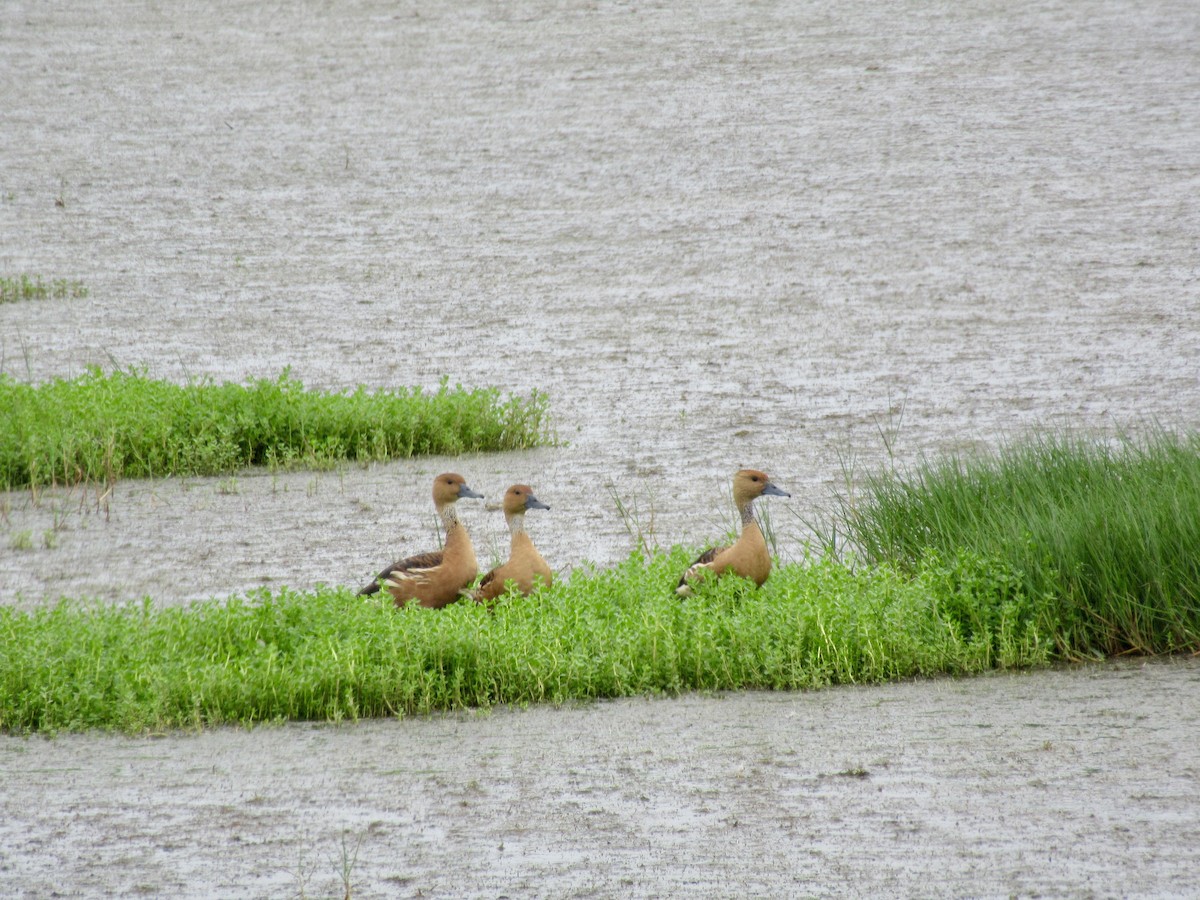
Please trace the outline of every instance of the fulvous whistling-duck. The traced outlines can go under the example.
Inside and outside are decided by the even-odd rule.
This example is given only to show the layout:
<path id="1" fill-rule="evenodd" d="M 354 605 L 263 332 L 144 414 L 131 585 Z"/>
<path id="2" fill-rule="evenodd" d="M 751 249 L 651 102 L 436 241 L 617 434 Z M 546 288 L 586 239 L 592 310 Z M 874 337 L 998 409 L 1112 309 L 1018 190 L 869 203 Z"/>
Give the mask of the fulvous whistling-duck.
<path id="1" fill-rule="evenodd" d="M 552 583 L 552 570 L 538 552 L 524 527 L 524 513 L 531 508 L 549 510 L 548 506 L 537 499 L 528 485 L 516 484 L 509 488 L 504 497 L 503 510 L 511 535 L 511 549 L 508 561 L 487 573 L 481 581 L 479 587 L 470 596 L 479 603 L 487 603 L 502 595 L 506 589 L 506 583 L 513 582 L 522 594 L 527 595 L 533 590 L 535 578 L 540 578 L 543 585 L 547 587 Z"/>
<path id="2" fill-rule="evenodd" d="M 459 521 L 455 509 L 456 500 L 463 498 L 481 499 L 482 495 L 470 490 L 462 476 L 454 473 L 443 473 L 434 480 L 433 497 L 436 509 L 445 527 L 446 536 L 443 549 L 405 558 L 384 569 L 371 583 L 359 592 L 360 596 L 375 594 L 382 587 L 388 590 L 398 607 L 414 599 L 424 606 L 434 608 L 443 607 L 459 599 L 459 592 L 473 581 L 479 572 L 473 546 L 464 525 Z"/>
<path id="3" fill-rule="evenodd" d="M 790 497 L 788 493 L 773 484 L 764 472 L 744 468 L 736 473 L 733 480 L 733 498 L 741 516 L 742 531 L 738 540 L 730 546 L 713 548 L 700 555 L 685 572 L 679 582 L 676 593 L 684 598 L 692 594 L 692 584 L 711 571 L 718 576 L 728 572 L 750 579 L 759 587 L 764 583 L 770 573 L 771 559 L 763 533 L 754 518 L 752 508 L 753 501 L 760 496 L 767 495 Z"/>

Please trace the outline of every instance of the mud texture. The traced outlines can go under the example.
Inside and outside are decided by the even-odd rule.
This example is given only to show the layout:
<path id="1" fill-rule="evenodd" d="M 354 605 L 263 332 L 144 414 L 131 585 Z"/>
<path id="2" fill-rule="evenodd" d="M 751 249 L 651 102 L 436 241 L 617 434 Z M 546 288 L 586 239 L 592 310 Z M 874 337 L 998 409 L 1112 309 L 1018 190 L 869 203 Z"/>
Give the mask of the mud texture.
<path id="1" fill-rule="evenodd" d="M 637 540 L 701 545 L 730 527 L 728 476 L 743 464 L 766 469 L 794 498 L 770 503 L 781 557 L 797 558 L 834 492 L 867 471 L 1060 427 L 1102 432 L 1200 424 L 1200 9 L 1194 2 L 895 2 L 702 3 L 72 2 L 12 0 L 0 5 L 0 272 L 82 280 L 86 299 L 0 305 L 0 372 L 37 380 L 119 363 L 170 379 L 275 377 L 286 366 L 310 387 L 436 385 L 439 380 L 549 393 L 560 444 L 524 453 L 416 460 L 334 472 L 120 483 L 106 498 L 83 490 L 0 495 L 0 603 L 32 608 L 65 596 L 175 603 L 271 585 L 360 584 L 397 555 L 432 546 L 431 476 L 454 468 L 495 503 L 509 483 L 529 482 L 553 510 L 527 522 L 544 556 L 558 569 L 623 558 Z M 0 741 L 0 895 L 341 895 L 332 860 L 359 844 L 354 896 L 978 895 L 1155 896 L 1197 893 L 1196 666 L 1171 664 L 797 694 L 646 701 L 326 728 L 297 727 L 136 740 L 92 736 Z M 502 516 L 479 505 L 462 510 L 484 562 L 505 552 Z"/>
<path id="2" fill-rule="evenodd" d="M 354 897 L 981 896 L 1126 897 L 1196 896 L 1200 847 L 1200 667 L 1193 660 L 794 693 L 744 694 L 614 702 L 576 708 L 543 708 L 342 726 L 297 726 L 164 738 L 0 738 L 0 890 L 5 896 L 158 895 L 189 897 L 344 896 L 343 860 Z"/>
<path id="3" fill-rule="evenodd" d="M 622 558 L 633 543 L 612 500 L 618 494 L 660 544 L 704 544 L 730 525 L 728 476 L 743 464 L 768 470 L 796 499 L 774 505 L 782 555 L 799 556 L 809 521 L 850 473 L 1020 436 L 1035 428 L 1135 429 L 1152 420 L 1186 429 L 1200 422 L 1200 10 L 1191 2 L 1050 3 L 1019 11 L 1004 3 L 713 3 L 682 11 L 669 4 L 338 4 L 18 3 L 0 9 L 5 123 L 0 130 L 0 270 L 80 279 L 88 298 L 0 308 L 0 363 L 13 376 L 40 379 L 118 363 L 172 379 L 274 377 L 285 367 L 313 388 L 460 383 L 549 392 L 561 447 L 524 454 L 416 461 L 330 475 L 124 483 L 100 506 L 85 496 L 3 498 L 0 602 L 34 604 L 60 595 L 185 600 L 270 584 L 360 583 L 401 552 L 426 549 L 434 537 L 428 482 L 444 468 L 460 470 L 494 502 L 511 482 L 530 482 L 554 511 L 529 525 L 554 567 Z M 466 512 L 483 549 L 505 549 L 500 513 Z M 9 552 L 24 532 L 34 551 Z"/>

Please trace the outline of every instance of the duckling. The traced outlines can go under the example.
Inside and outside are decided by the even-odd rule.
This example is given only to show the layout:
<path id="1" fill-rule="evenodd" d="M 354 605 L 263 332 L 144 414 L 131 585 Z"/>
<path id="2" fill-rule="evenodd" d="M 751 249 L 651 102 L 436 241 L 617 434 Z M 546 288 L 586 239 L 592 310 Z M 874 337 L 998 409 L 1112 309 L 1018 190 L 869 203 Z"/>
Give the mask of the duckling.
<path id="1" fill-rule="evenodd" d="M 728 572 L 750 579 L 759 587 L 764 583 L 770 573 L 771 559 L 764 536 L 753 515 L 752 506 L 754 499 L 764 495 L 790 497 L 790 495 L 772 483 L 764 472 L 744 468 L 735 474 L 733 481 L 733 498 L 741 516 L 742 534 L 732 546 L 711 548 L 699 556 L 681 577 L 676 592 L 681 598 L 692 595 L 692 584 L 706 575 L 707 569 L 719 576 Z"/>
<path id="2" fill-rule="evenodd" d="M 490 603 L 505 592 L 506 582 L 513 581 L 522 594 L 527 595 L 533 590 L 535 578 L 540 577 L 542 584 L 547 587 L 551 585 L 553 578 L 551 569 L 536 549 L 524 526 L 524 513 L 531 508 L 549 510 L 548 506 L 536 498 L 528 485 L 516 484 L 509 488 L 504 497 L 503 510 L 511 535 L 510 557 L 506 563 L 488 572 L 482 579 L 478 589 L 469 595 L 478 603 Z"/>
<path id="3" fill-rule="evenodd" d="M 459 591 L 471 583 L 479 572 L 472 543 L 464 525 L 459 521 L 455 509 L 456 501 L 463 498 L 481 499 L 482 495 L 470 489 L 461 474 L 445 473 L 437 476 L 433 486 L 433 501 L 447 533 L 443 550 L 419 554 L 401 560 L 384 569 L 373 581 L 359 592 L 360 596 L 375 594 L 383 587 L 391 593 L 397 606 L 402 606 L 410 600 L 417 600 L 423 607 L 442 608 L 458 599 Z"/>

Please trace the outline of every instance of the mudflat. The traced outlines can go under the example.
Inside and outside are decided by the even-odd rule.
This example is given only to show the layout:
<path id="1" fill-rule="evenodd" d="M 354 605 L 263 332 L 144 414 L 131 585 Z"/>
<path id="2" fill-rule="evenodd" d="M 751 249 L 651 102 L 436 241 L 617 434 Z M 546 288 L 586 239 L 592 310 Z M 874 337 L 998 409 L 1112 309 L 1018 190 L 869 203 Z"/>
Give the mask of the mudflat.
<path id="1" fill-rule="evenodd" d="M 556 568 L 624 558 L 632 542 L 613 495 L 663 544 L 705 544 L 730 524 L 729 476 L 742 465 L 767 470 L 794 498 L 773 507 L 783 557 L 800 557 L 807 527 L 836 489 L 878 467 L 1001 442 L 1039 428 L 1137 429 L 1149 422 L 1189 429 L 1200 421 L 1200 309 L 1196 235 L 1200 233 L 1200 14 L 1190 2 L 1052 4 L 1017 11 L 1002 3 L 709 3 L 701 10 L 607 3 L 269 5 L 7 3 L 0 12 L 6 124 L 0 131 L 0 267 L 83 282 L 87 298 L 0 307 L 0 366 L 16 378 L 72 376 L 88 365 L 144 366 L 156 378 L 235 380 L 291 373 L 312 388 L 436 386 L 439 380 L 549 393 L 560 446 L 517 454 L 417 460 L 335 473 L 120 483 L 104 503 L 82 493 L 3 499 L 9 533 L 28 532 L 36 552 L 0 552 L 0 602 L 36 604 L 60 595 L 176 602 L 275 584 L 358 583 L 435 538 L 428 484 L 440 470 L 460 470 L 494 503 L 511 482 L 530 482 L 554 509 L 535 536 Z M 508 541 L 499 512 L 465 511 L 483 555 L 503 555 Z"/>
<path id="2" fill-rule="evenodd" d="M 458 383 L 549 393 L 559 443 L 529 452 L 415 460 L 346 470 L 119 483 L 111 495 L 61 490 L 0 496 L 0 602 L 32 609 L 64 596 L 177 603 L 276 585 L 361 584 L 391 559 L 436 540 L 427 485 L 436 472 L 457 469 L 494 502 L 513 481 L 529 482 L 553 510 L 529 525 L 543 554 L 558 570 L 623 558 L 636 540 L 702 545 L 729 526 L 728 476 L 744 464 L 767 470 L 794 498 L 770 506 L 782 558 L 798 559 L 831 497 L 869 470 L 997 444 L 1045 427 L 1108 433 L 1200 424 L 1200 56 L 1200 11 L 1194 3 L 836 3 L 668 5 L 582 2 L 513 4 L 17 2 L 0 6 L 0 272 L 80 280 L 87 297 L 0 305 L 0 372 L 34 381 L 116 364 L 171 379 L 295 376 L 314 388 Z M 22 896 L 152 893 L 234 896 L 341 895 L 344 850 L 355 896 L 1190 895 L 1197 887 L 1197 668 L 1189 660 L 802 693 L 657 699 L 410 720 L 144 737 L 0 738 L 0 894 Z M 463 509 L 485 566 L 508 547 L 499 512 Z"/>
<path id="3" fill-rule="evenodd" d="M 1153 897 L 1194 895 L 1200 842 L 1200 665 L 1192 660 L 1110 665 L 796 693 L 743 693 L 492 711 L 344 725 L 305 725 L 143 738 L 73 735 L 0 738 L 0 887 L 6 896 L 167 894 L 187 897 L 344 896 L 343 867 L 356 897 L 970 896 Z"/>

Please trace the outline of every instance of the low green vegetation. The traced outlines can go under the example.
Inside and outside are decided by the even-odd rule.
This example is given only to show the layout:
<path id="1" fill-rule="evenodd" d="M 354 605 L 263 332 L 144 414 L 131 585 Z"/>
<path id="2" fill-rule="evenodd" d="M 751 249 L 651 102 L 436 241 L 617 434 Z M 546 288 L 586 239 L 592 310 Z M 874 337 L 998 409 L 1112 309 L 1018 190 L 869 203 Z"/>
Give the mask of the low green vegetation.
<path id="1" fill-rule="evenodd" d="M 1157 429 L 1144 437 L 1102 442 L 1066 435 L 1042 436 L 1011 445 L 990 456 L 946 459 L 924 465 L 909 474 L 888 473 L 869 480 L 863 502 L 843 502 L 837 522 L 867 564 L 893 564 L 903 571 L 917 572 L 930 552 L 945 555 L 967 552 L 1001 562 L 1018 577 L 1023 595 L 1041 599 L 1045 633 L 1053 633 L 1059 652 L 1068 658 L 1200 650 L 1200 435 L 1180 436 Z"/>
<path id="2" fill-rule="evenodd" d="M 226 474 L 254 465 L 326 467 L 345 461 L 366 461 L 420 455 L 518 449 L 546 442 L 548 401 L 537 391 L 530 397 L 502 396 L 498 390 L 442 386 L 430 393 L 417 388 L 331 393 L 309 390 L 288 375 L 243 384 L 200 382 L 180 386 L 133 372 L 104 373 L 93 368 L 79 378 L 31 385 L 0 374 L 0 488 L 107 481 L 120 478 Z"/>
<path id="3" fill-rule="evenodd" d="M 636 552 L 611 570 L 580 569 L 530 598 L 507 597 L 492 611 L 465 602 L 440 610 L 393 607 L 387 598 L 365 600 L 340 587 L 302 593 L 286 589 L 182 607 L 140 603 L 112 607 L 69 601 L 31 612 L 0 608 L 0 729 L 18 732 L 100 728 L 136 732 L 295 720 L 340 720 L 489 706 L 706 690 L 792 689 L 940 674 L 956 675 L 1110 654 L 1200 652 L 1200 441 L 1157 433 L 1145 439 L 1098 443 L 1064 437 L 1037 439 L 986 457 L 930 463 L 909 475 L 890 473 L 870 481 L 864 496 L 841 507 L 838 527 L 856 553 L 829 552 L 777 567 L 761 590 L 732 577 L 709 583 L 685 602 L 674 595 L 675 582 L 692 557 L 690 549 Z"/>
<path id="4" fill-rule="evenodd" d="M 0 276 L 0 303 L 34 300 L 57 299 L 73 299 L 86 297 L 88 293 L 87 287 L 81 281 L 61 278 L 45 279 L 39 275 L 20 274 L 13 276 Z"/>
<path id="5" fill-rule="evenodd" d="M 17 551 L 27 551 L 33 549 L 32 532 L 28 530 L 25 530 L 16 532 L 10 536 L 10 549 Z"/>
<path id="6" fill-rule="evenodd" d="M 356 597 L 348 589 L 267 593 L 185 607 L 84 605 L 68 602 L 35 612 L 0 611 L 0 728 L 16 731 L 100 728 L 138 731 L 303 719 L 331 720 L 424 713 L 436 710 L 701 690 L 802 688 L 1042 664 L 1049 660 L 1051 640 L 1037 630 L 1038 612 L 1019 592 L 1011 573 L 984 560 L 966 556 L 946 563 L 931 557 L 909 576 L 884 565 L 855 572 L 833 560 L 783 566 L 759 592 L 735 578 L 718 582 L 698 597 L 682 603 L 672 589 L 690 553 L 678 550 L 645 558 L 636 554 L 612 570 L 576 572 L 562 583 L 528 598 L 508 597 L 492 612 L 470 603 L 435 611 Z"/>

